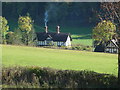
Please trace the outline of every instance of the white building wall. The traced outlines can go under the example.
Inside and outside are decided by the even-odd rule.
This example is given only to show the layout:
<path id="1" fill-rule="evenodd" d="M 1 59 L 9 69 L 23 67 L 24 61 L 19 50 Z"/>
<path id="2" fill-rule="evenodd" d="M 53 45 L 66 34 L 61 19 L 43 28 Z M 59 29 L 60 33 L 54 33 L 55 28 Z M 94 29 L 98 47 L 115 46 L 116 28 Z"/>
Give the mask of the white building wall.
<path id="1" fill-rule="evenodd" d="M 111 42 L 110 42 L 105 49 L 105 52 L 114 53 L 118 53 L 118 48 Z"/>
<path id="2" fill-rule="evenodd" d="M 66 42 L 65 41 L 65 46 L 71 46 L 71 41 L 69 36 L 68 35 Z"/>
<path id="3" fill-rule="evenodd" d="M 61 46 L 71 46 L 71 41 L 69 36 L 68 35 L 66 42 L 54 42 L 53 41 L 54 45 Z M 38 45 L 47 45 L 46 39 L 45 41 L 38 41 Z"/>
<path id="4" fill-rule="evenodd" d="M 44 45 L 47 45 L 46 39 L 44 42 Z"/>
<path id="5" fill-rule="evenodd" d="M 37 45 L 46 45 L 47 44 L 46 41 L 39 41 L 38 40 Z"/>

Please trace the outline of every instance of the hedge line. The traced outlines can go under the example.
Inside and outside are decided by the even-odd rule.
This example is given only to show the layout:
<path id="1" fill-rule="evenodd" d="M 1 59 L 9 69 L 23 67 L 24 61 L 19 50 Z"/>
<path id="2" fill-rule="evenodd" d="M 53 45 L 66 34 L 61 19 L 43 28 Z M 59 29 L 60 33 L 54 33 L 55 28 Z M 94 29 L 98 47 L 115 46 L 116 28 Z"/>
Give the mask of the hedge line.
<path id="1" fill-rule="evenodd" d="M 55 88 L 118 88 L 117 81 L 117 77 L 116 77 L 112 75 L 106 74 L 102 74 L 91 71 L 83 71 L 65 70 L 58 70 L 49 68 L 31 67 L 10 67 L 8 68 L 3 68 L 2 73 L 2 84 L 4 88 L 7 87 L 7 88 L 10 87 L 15 88 L 13 87 L 22 88 Z"/>

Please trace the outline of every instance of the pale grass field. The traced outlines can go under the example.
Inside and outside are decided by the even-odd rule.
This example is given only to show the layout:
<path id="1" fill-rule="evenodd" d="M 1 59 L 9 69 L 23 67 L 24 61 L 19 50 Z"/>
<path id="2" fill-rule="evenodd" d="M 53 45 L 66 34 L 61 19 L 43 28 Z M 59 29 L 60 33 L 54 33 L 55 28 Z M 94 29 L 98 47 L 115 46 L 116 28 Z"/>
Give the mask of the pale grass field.
<path id="1" fill-rule="evenodd" d="M 2 63 L 4 67 L 13 66 L 36 66 L 45 67 L 49 67 L 57 69 L 68 70 L 89 70 L 94 71 L 100 73 L 102 73 L 113 74 L 117 76 L 117 62 L 118 64 L 117 58 L 117 54 L 98 53 L 94 52 L 81 51 L 69 50 L 51 49 L 49 49 L 36 47 L 18 46 L 7 45 L 3 45 L 2 48 Z"/>

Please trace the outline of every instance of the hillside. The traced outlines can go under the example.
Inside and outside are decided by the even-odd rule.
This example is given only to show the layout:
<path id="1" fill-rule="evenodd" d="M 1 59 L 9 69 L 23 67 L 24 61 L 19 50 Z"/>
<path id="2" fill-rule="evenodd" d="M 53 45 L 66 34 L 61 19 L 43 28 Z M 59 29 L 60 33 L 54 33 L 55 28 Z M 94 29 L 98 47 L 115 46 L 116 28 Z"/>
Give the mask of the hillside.
<path id="1" fill-rule="evenodd" d="M 2 48 L 2 60 L 3 66 L 7 66 L 5 67 L 12 66 L 32 66 L 49 67 L 59 69 L 63 69 L 63 70 L 67 69 L 72 70 L 90 70 L 101 73 L 104 73 L 117 75 L 117 55 L 115 54 L 97 53 L 93 52 L 79 51 L 66 50 L 54 49 L 50 49 L 35 47 L 16 46 L 5 45 L 3 45 Z"/>

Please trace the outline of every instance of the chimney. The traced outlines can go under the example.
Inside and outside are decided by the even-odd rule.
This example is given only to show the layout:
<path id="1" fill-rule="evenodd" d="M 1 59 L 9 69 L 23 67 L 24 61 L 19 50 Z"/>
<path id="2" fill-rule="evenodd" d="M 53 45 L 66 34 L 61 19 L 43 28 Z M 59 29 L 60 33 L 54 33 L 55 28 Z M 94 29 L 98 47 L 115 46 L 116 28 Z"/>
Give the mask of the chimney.
<path id="1" fill-rule="evenodd" d="M 59 35 L 60 31 L 60 26 L 57 26 L 57 32 Z"/>
<path id="2" fill-rule="evenodd" d="M 48 28 L 49 27 L 45 26 L 45 32 L 48 33 Z"/>

